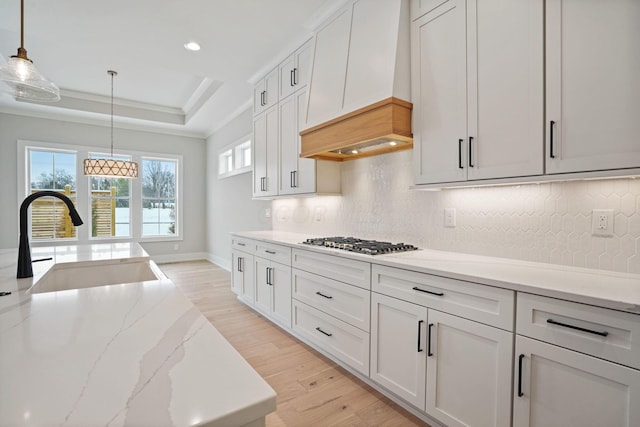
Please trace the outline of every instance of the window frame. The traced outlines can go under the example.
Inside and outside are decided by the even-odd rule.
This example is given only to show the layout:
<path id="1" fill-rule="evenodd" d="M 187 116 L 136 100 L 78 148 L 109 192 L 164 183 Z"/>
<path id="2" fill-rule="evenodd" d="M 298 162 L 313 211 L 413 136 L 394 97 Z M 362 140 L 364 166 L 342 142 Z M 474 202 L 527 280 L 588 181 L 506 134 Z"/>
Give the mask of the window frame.
<path id="1" fill-rule="evenodd" d="M 160 156 L 156 155 L 144 155 L 139 158 L 139 183 L 140 195 L 138 199 L 139 203 L 140 222 L 139 225 L 139 237 L 141 242 L 152 241 L 183 240 L 180 238 L 182 227 L 182 184 L 182 162 L 173 156 Z M 142 163 L 143 160 L 172 161 L 176 161 L 175 186 L 175 198 L 176 202 L 175 225 L 175 235 L 167 235 L 147 236 L 143 235 L 142 225 L 143 225 L 142 213 L 144 196 L 142 189 L 142 174 L 144 173 Z"/>
<path id="2" fill-rule="evenodd" d="M 240 174 L 247 173 L 252 171 L 252 156 L 249 156 L 249 164 L 242 166 L 242 155 L 247 148 L 253 152 L 253 134 L 250 133 L 243 137 L 238 139 L 231 143 L 226 145 L 217 151 L 218 179 L 222 179 Z M 222 158 L 227 159 L 231 157 L 231 170 L 225 170 L 221 172 Z"/>
<path id="3" fill-rule="evenodd" d="M 184 240 L 183 231 L 183 156 L 179 154 L 167 153 L 154 153 L 130 150 L 117 150 L 113 156 L 130 156 L 132 160 L 140 164 L 143 158 L 170 161 L 176 161 L 175 191 L 176 204 L 175 235 L 142 236 L 142 176 L 132 180 L 130 191 L 130 214 L 131 218 L 130 231 L 130 236 L 91 237 L 91 211 L 90 176 L 84 179 L 83 160 L 91 155 L 103 154 L 104 148 L 93 146 L 85 146 L 50 142 L 27 140 L 17 140 L 17 204 L 18 208 L 23 201 L 30 193 L 30 170 L 28 149 L 47 151 L 56 151 L 76 152 L 76 208 L 85 224 L 77 228 L 76 237 L 61 239 L 45 239 L 33 241 L 31 237 L 31 223 L 29 215 L 29 237 L 31 246 L 44 246 L 125 242 L 135 241 L 140 243 L 151 242 L 180 241 Z"/>

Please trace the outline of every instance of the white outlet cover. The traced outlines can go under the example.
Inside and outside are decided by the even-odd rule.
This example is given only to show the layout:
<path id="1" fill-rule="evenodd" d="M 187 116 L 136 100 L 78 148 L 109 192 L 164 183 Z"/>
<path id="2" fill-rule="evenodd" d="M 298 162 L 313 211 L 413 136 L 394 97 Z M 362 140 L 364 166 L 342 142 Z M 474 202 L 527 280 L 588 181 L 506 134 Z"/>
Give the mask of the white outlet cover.
<path id="1" fill-rule="evenodd" d="M 445 227 L 456 227 L 456 209 L 454 208 L 445 208 L 444 211 L 444 223 Z"/>
<path id="2" fill-rule="evenodd" d="M 613 236 L 614 220 L 614 213 L 613 209 L 594 209 L 592 212 L 592 235 L 597 236 L 606 237 Z"/>

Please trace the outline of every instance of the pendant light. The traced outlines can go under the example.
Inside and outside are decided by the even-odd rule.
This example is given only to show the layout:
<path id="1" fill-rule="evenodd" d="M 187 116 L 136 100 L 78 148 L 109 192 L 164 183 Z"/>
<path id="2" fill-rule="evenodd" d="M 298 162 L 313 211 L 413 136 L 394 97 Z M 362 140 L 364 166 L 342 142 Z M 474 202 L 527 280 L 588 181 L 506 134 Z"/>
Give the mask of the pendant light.
<path id="1" fill-rule="evenodd" d="M 90 158 L 84 160 L 84 175 L 103 177 L 132 178 L 138 178 L 138 164 L 135 162 L 119 160 L 113 160 L 113 108 L 114 104 L 113 97 L 113 80 L 117 73 L 116 71 L 108 70 L 107 72 L 111 77 L 111 144 L 110 159 L 94 159 Z"/>
<path id="2" fill-rule="evenodd" d="M 27 52 L 24 48 L 24 0 L 21 0 L 21 21 L 20 46 L 16 55 L 10 57 L 7 63 L 0 67 L 0 80 L 7 84 L 12 94 L 18 99 L 37 101 L 54 102 L 60 100 L 60 95 L 59 88 L 52 82 L 38 72 L 33 63 L 27 56 Z"/>

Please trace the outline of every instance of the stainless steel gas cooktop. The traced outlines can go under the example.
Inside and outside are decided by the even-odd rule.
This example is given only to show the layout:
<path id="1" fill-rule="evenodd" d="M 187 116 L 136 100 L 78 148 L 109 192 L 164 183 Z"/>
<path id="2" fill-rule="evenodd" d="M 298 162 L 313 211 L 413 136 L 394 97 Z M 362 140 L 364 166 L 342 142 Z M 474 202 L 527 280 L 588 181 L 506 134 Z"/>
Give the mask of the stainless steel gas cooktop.
<path id="1" fill-rule="evenodd" d="M 387 254 L 392 253 L 416 250 L 420 249 L 410 244 L 383 242 L 372 240 L 365 240 L 352 237 L 324 237 L 320 238 L 311 238 L 301 243 L 308 245 L 330 247 L 360 253 L 371 255 Z"/>

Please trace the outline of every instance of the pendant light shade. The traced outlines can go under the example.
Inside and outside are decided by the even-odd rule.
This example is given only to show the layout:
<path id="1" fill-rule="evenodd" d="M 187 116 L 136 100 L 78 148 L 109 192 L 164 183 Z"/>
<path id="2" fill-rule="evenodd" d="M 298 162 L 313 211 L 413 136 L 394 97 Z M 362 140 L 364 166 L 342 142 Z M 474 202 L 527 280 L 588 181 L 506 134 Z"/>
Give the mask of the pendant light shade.
<path id="1" fill-rule="evenodd" d="M 90 158 L 84 160 L 84 175 L 100 177 L 131 178 L 138 178 L 138 164 L 135 162 L 113 159 L 113 110 L 114 106 L 113 95 L 113 80 L 117 73 L 116 71 L 108 70 L 107 72 L 111 77 L 111 123 L 110 127 L 111 131 L 111 145 L 110 158 L 107 159 L 101 158 L 96 159 Z"/>
<path id="2" fill-rule="evenodd" d="M 133 178 L 138 178 L 138 164 L 134 162 L 110 159 L 84 159 L 84 174 L 87 175 L 99 177 L 110 177 Z"/>
<path id="3" fill-rule="evenodd" d="M 0 67 L 0 81 L 4 82 L 12 94 L 18 99 L 22 99 L 34 101 L 54 102 L 60 100 L 60 95 L 59 88 L 40 73 L 38 72 L 33 63 L 27 56 L 27 52 L 24 48 L 24 0 L 21 0 L 21 33 L 20 46 L 16 55 L 10 57 L 7 63 Z"/>

